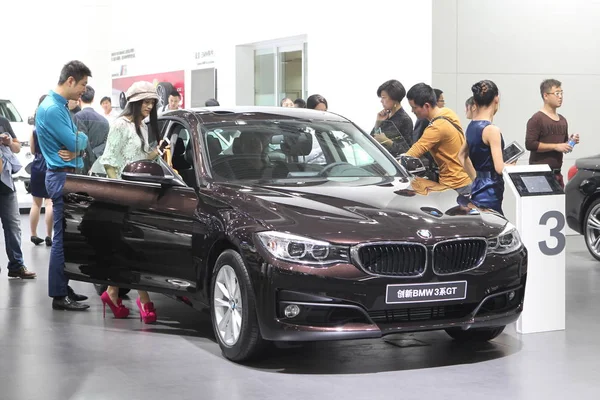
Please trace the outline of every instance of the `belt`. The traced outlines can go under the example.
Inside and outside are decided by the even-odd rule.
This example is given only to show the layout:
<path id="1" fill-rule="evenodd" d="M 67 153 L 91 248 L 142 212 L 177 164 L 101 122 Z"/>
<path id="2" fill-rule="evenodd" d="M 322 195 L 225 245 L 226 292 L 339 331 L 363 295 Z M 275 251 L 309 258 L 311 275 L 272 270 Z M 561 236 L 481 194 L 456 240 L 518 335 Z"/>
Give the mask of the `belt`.
<path id="1" fill-rule="evenodd" d="M 552 172 L 556 175 L 561 174 L 561 170 L 560 168 L 558 169 L 552 169 Z"/>
<path id="2" fill-rule="evenodd" d="M 49 169 L 49 171 L 54 172 L 62 172 L 71 173 L 75 173 L 75 168 L 71 167 L 61 167 L 63 168 L 59 168 Z"/>

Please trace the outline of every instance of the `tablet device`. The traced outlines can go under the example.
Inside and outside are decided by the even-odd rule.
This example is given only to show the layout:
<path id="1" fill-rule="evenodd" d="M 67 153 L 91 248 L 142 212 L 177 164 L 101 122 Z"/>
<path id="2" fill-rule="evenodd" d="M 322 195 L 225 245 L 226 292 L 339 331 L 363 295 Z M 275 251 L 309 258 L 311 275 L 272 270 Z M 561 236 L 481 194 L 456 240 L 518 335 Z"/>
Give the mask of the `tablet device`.
<path id="1" fill-rule="evenodd" d="M 524 154 L 525 149 L 519 145 L 515 140 L 503 149 L 503 159 L 505 163 L 513 163 L 517 161 L 520 156 Z"/>

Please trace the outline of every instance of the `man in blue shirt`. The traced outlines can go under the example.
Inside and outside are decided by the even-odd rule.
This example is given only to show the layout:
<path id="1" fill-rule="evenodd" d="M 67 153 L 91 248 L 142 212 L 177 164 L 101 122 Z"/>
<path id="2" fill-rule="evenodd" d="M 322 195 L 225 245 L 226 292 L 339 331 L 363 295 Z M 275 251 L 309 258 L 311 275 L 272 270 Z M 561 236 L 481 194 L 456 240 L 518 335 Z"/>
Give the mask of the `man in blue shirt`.
<path id="1" fill-rule="evenodd" d="M 80 61 L 70 61 L 62 69 L 56 90 L 51 90 L 37 110 L 35 123 L 38 137 L 38 144 L 47 164 L 48 170 L 46 176 L 46 188 L 53 202 L 53 220 L 54 234 L 50 256 L 49 275 L 49 296 L 53 298 L 52 309 L 79 311 L 86 310 L 89 306 L 78 302 L 88 298 L 75 293 L 70 288 L 64 273 L 63 226 L 64 203 L 62 193 L 67 173 L 75 173 L 76 168 L 83 168 L 83 162 L 80 155 L 87 145 L 88 139 L 84 133 L 78 132 L 71 118 L 68 107 L 68 100 L 78 100 L 85 91 L 88 79 L 91 75 L 91 70 Z"/>

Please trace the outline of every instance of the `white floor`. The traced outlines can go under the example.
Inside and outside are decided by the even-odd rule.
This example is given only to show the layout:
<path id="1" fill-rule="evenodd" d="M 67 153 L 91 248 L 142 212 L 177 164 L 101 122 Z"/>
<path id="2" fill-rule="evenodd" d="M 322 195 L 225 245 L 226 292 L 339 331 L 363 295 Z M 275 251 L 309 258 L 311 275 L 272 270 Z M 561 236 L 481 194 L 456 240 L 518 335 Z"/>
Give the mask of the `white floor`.
<path id="1" fill-rule="evenodd" d="M 101 302 L 90 284 L 71 282 L 76 291 L 89 295 L 90 310 L 80 313 L 52 311 L 47 293 L 47 271 L 49 248 L 22 241 L 26 264 L 40 275 L 35 281 L 8 280 L 6 276 L 6 255 L 0 252 L 0 400 L 41 399 L 135 399 L 146 400 L 161 399 L 285 400 L 328 399 L 496 399 L 500 400 L 577 399 L 598 399 L 600 395 L 600 264 L 588 254 L 581 235 L 567 240 L 567 330 L 520 336 L 511 325 L 493 342 L 477 345 L 457 345 L 444 332 L 392 335 L 384 339 L 313 343 L 274 351 L 263 361 L 244 366 L 231 363 L 223 358 L 215 341 L 207 315 L 160 295 L 152 295 L 158 310 L 159 323 L 151 326 L 139 322 L 134 293 L 124 303 L 133 311 L 128 319 L 116 320 L 109 314 L 103 319 Z M 23 238 L 29 238 L 28 215 L 22 215 Z"/>

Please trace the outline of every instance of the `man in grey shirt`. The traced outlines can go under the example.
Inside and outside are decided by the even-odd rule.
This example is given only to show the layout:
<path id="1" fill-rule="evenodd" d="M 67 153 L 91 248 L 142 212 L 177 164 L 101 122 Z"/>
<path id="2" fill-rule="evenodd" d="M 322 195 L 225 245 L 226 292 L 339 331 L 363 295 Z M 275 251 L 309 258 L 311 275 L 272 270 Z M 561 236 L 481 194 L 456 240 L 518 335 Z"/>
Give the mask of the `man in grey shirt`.
<path id="1" fill-rule="evenodd" d="M 84 169 L 83 173 L 87 173 L 97 158 L 101 156 L 104 150 L 110 126 L 107 119 L 92 108 L 92 104 L 95 95 L 95 91 L 89 84 L 80 99 L 82 110 L 74 116 L 74 121 L 78 129 L 83 132 L 88 136 L 88 145 L 84 159 Z"/>

